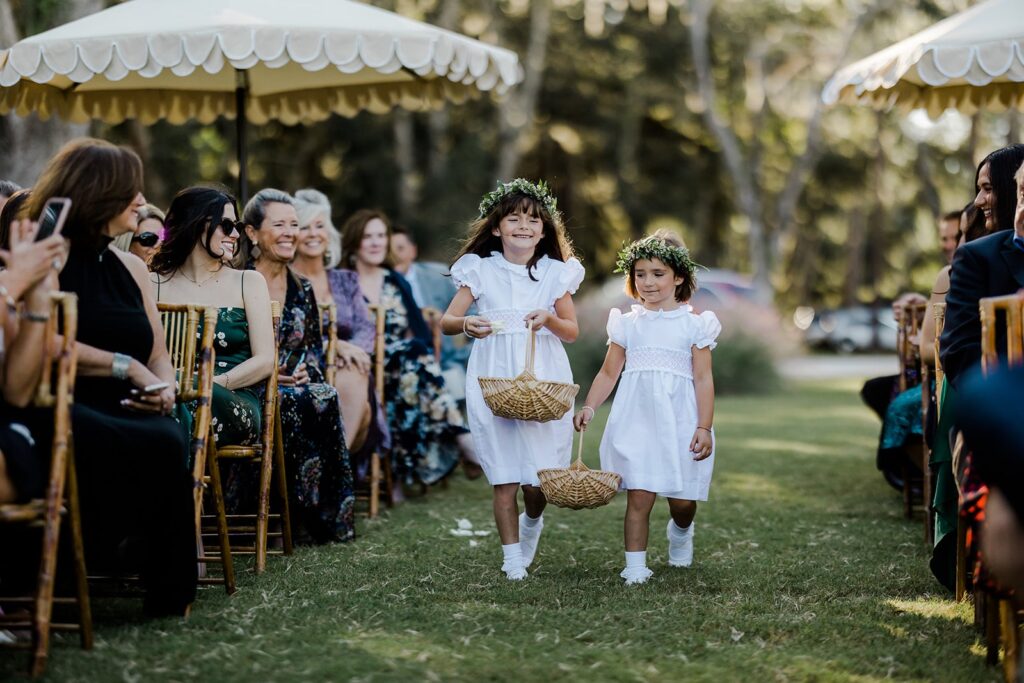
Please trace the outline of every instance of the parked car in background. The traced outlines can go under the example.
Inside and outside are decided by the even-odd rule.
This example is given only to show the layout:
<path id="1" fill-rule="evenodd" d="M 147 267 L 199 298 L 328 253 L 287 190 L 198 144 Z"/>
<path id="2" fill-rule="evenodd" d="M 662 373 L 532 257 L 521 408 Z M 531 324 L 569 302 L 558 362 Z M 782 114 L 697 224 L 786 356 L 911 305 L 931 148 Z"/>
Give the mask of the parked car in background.
<path id="1" fill-rule="evenodd" d="M 873 350 L 895 351 L 897 346 L 897 325 L 890 306 L 882 305 L 875 307 L 861 306 L 822 311 L 816 314 L 805 332 L 805 341 L 809 347 L 830 349 L 843 353 Z"/>

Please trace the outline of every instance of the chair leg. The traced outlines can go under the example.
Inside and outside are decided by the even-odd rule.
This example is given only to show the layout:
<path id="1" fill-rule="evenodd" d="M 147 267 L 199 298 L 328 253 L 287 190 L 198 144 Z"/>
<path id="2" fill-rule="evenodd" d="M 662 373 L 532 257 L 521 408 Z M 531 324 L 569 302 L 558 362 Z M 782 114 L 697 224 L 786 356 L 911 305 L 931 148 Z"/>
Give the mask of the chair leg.
<path id="1" fill-rule="evenodd" d="M 379 513 L 379 502 L 381 486 L 381 459 L 379 453 L 375 452 L 371 455 L 370 472 L 370 486 L 369 509 L 368 518 L 375 519 Z"/>
<path id="2" fill-rule="evenodd" d="M 68 519 L 71 533 L 77 598 L 79 612 L 80 642 L 83 649 L 91 649 L 93 645 L 93 635 L 90 598 L 88 588 L 84 549 L 80 517 L 79 494 L 77 484 L 77 476 L 71 447 L 69 447 L 67 483 L 68 491 Z"/>
<path id="3" fill-rule="evenodd" d="M 384 458 L 381 464 L 385 488 L 385 498 L 387 506 L 389 509 L 394 507 L 394 482 L 390 458 Z"/>
<path id="4" fill-rule="evenodd" d="M 275 418 L 274 454 L 275 468 L 277 472 L 278 492 L 281 508 L 280 516 L 282 531 L 283 551 L 284 555 L 292 555 L 294 551 L 290 513 L 287 471 L 284 454 L 283 435 L 279 412 Z"/>
<path id="5" fill-rule="evenodd" d="M 1000 639 L 1002 644 L 1004 680 L 1013 682 L 1017 681 L 1019 650 L 1018 623 L 1016 610 L 1011 600 L 1001 599 L 999 603 L 1000 631 Z"/>
<path id="6" fill-rule="evenodd" d="M 264 453 L 260 461 L 260 470 L 258 504 L 255 529 L 255 573 L 258 575 L 263 573 L 266 567 L 267 549 L 267 540 L 269 509 L 269 500 L 274 460 L 273 455 Z"/>
<path id="7" fill-rule="evenodd" d="M 929 454 L 929 450 L 925 447 L 922 465 L 923 476 L 922 485 L 922 498 L 924 517 L 924 535 L 926 544 L 930 547 L 933 545 L 934 518 L 933 514 L 931 480 L 931 472 L 929 462 L 930 458 Z"/>
<path id="8" fill-rule="evenodd" d="M 956 555 L 956 579 L 955 596 L 957 602 L 962 602 L 966 596 L 967 574 L 966 539 L 967 531 L 967 526 L 963 518 L 958 515 L 957 524 Z"/>
<path id="9" fill-rule="evenodd" d="M 204 484 L 204 476 L 206 472 L 208 445 L 213 438 L 211 433 L 203 437 L 193 437 L 193 468 L 194 504 L 195 524 L 197 539 L 201 540 L 201 525 Z"/>
<path id="10" fill-rule="evenodd" d="M 903 484 L 903 495 L 904 515 L 906 519 L 911 519 L 913 515 L 912 484 L 911 481 L 911 468 L 908 460 L 905 457 L 902 464 Z"/>
<path id="11" fill-rule="evenodd" d="M 986 649 L 986 662 L 991 666 L 997 665 L 999 656 L 1000 614 L 999 600 L 988 591 L 984 591 L 985 610 L 984 621 Z"/>
<path id="12" fill-rule="evenodd" d="M 43 531 L 43 543 L 35 598 L 33 606 L 32 631 L 32 652 L 30 670 L 30 675 L 34 678 L 41 676 L 45 670 L 49 645 L 55 578 L 61 522 L 60 509 L 63 493 L 53 482 L 47 494 L 47 503 Z"/>
<path id="13" fill-rule="evenodd" d="M 230 537 L 228 529 L 223 489 L 219 461 L 216 454 L 216 448 L 211 434 L 208 443 L 208 450 L 207 469 L 209 473 L 216 518 L 225 588 L 226 592 L 230 595 L 236 592 L 236 579 L 233 564 L 233 557 L 230 546 Z"/>

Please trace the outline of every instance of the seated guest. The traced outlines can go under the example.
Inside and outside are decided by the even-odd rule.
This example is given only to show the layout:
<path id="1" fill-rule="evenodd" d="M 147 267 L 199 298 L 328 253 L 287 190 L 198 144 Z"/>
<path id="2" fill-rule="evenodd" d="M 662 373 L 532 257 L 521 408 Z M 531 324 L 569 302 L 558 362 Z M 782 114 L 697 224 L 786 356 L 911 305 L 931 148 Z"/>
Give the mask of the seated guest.
<path id="1" fill-rule="evenodd" d="M 148 265 L 159 246 L 164 229 L 164 212 L 152 204 L 148 204 L 139 211 L 139 222 L 135 233 L 126 233 L 116 238 L 112 246 L 118 249 L 135 254 Z"/>
<path id="2" fill-rule="evenodd" d="M 372 362 L 371 357 L 374 351 L 375 327 L 359 289 L 357 276 L 353 272 L 334 268 L 340 259 L 340 236 L 330 221 L 330 204 L 325 196 L 314 190 L 300 190 L 296 195 L 296 208 L 300 226 L 296 257 L 292 269 L 311 283 L 318 303 L 334 302 L 336 307 L 338 343 L 334 384 L 339 394 L 348 445 L 352 454 L 390 449 L 390 438 L 383 412 L 376 400 L 371 379 Z M 363 465 L 365 458 L 356 458 Z"/>
<path id="3" fill-rule="evenodd" d="M 264 188 L 247 203 L 243 213 L 246 234 L 237 259 L 264 276 L 272 299 L 283 303 L 282 316 L 278 333 L 280 404 L 285 456 L 289 463 L 288 477 L 291 483 L 292 519 L 299 537 L 304 532 L 316 543 L 354 539 L 354 493 L 353 476 L 337 392 L 334 387 L 325 382 L 324 348 L 318 307 L 311 283 L 293 272 L 288 265 L 294 260 L 299 231 L 293 198 L 285 192 Z"/>
<path id="4" fill-rule="evenodd" d="M 172 201 L 166 220 L 166 240 L 152 260 L 152 291 L 157 302 L 177 304 L 193 303 L 219 308 L 214 348 L 215 359 L 212 407 L 212 431 L 215 442 L 220 446 L 258 444 L 261 438 L 264 383 L 274 367 L 274 341 L 269 292 L 262 274 L 249 270 L 235 270 L 224 262 L 234 256 L 241 229 L 234 197 L 215 188 L 193 187 L 180 191 Z M 231 507 L 237 507 L 229 485 L 226 490 Z"/>
<path id="5" fill-rule="evenodd" d="M 447 390 L 438 364 L 433 356 L 430 333 L 405 279 L 391 269 L 390 230 L 387 216 L 377 211 L 359 210 L 348 220 L 342 230 L 342 266 L 357 273 L 362 294 L 366 302 L 382 306 L 386 311 L 385 334 L 386 361 L 385 398 L 392 441 L 391 455 L 393 472 L 398 482 L 412 483 L 416 479 L 425 484 L 433 484 L 449 474 L 460 461 L 460 436 L 468 443 L 468 431 L 455 401 Z"/>
<path id="6" fill-rule="evenodd" d="M 86 552 L 90 569 L 109 567 L 127 538 L 138 542 L 147 613 L 154 616 L 186 614 L 196 592 L 197 561 L 191 474 L 187 466 L 187 442 L 178 424 L 169 415 L 175 404 L 174 375 L 145 265 L 136 256 L 108 248 L 116 236 L 136 229 L 138 211 L 144 206 L 142 165 L 136 153 L 100 140 L 80 139 L 67 144 L 46 166 L 27 205 L 28 216 L 39 216 L 47 197 L 64 196 L 73 200 L 63 234 L 71 246 L 59 278 L 61 290 L 78 294 L 78 372 L 72 418 Z"/>
<path id="7" fill-rule="evenodd" d="M 5 247 L 9 244 L 11 239 L 10 226 L 15 219 L 21 212 L 31 193 L 29 189 L 15 191 L 9 198 L 0 210 L 0 245 Z"/>
<path id="8" fill-rule="evenodd" d="M 0 376 L 4 404 L 0 402 L 0 504 L 25 501 L 44 496 L 49 467 L 50 444 L 36 443 L 27 426 L 18 421 L 11 408 L 25 408 L 32 399 L 41 374 L 43 356 L 39 351 L 44 339 L 46 322 L 50 313 L 49 295 L 57 289 L 56 273 L 66 256 L 63 240 L 58 234 L 35 243 L 36 224 L 26 220 L 13 222 L 11 237 L 2 256 L 8 266 L 0 275 Z M 17 306 L 21 302 L 20 316 Z"/>

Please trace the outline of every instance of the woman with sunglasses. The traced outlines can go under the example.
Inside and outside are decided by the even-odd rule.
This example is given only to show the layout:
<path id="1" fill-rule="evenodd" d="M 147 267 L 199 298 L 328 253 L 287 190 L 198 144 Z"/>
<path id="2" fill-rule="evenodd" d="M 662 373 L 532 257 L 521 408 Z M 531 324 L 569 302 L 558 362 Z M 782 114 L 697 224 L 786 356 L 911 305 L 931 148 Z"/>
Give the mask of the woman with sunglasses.
<path id="1" fill-rule="evenodd" d="M 234 256 L 240 234 L 235 197 L 221 190 L 205 187 L 190 187 L 178 193 L 172 202 L 165 221 L 166 231 L 165 240 L 151 262 L 153 295 L 158 303 L 195 303 L 219 308 L 214 345 L 215 357 L 212 423 L 213 438 L 218 445 L 248 445 L 260 443 L 263 383 L 271 373 L 275 361 L 273 331 L 268 290 L 265 280 L 258 272 L 234 270 L 226 263 Z M 229 476 L 225 493 L 230 507 L 237 509 L 241 493 L 234 478 Z M 190 415 L 181 415 L 187 427 L 191 421 Z"/>
<path id="2" fill-rule="evenodd" d="M 137 256 L 145 263 L 149 265 L 160 244 L 161 236 L 164 229 L 165 213 L 152 204 L 147 204 L 138 210 L 138 225 L 136 231 L 126 233 L 116 238 L 112 244 L 112 246 L 122 251 L 131 253 Z"/>

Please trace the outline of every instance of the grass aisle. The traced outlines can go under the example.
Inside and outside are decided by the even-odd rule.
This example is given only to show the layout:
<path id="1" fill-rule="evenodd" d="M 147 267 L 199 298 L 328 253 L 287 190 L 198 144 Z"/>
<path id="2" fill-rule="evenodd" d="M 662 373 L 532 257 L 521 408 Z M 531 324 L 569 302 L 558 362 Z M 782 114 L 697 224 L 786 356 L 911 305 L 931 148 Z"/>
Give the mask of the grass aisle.
<path id="1" fill-rule="evenodd" d="M 877 421 L 858 401 L 855 383 L 805 384 L 772 398 L 722 398 L 717 406 L 718 462 L 710 501 L 697 512 L 695 568 L 673 571 L 665 564 L 667 508 L 660 502 L 653 519 L 649 563 L 656 573 L 647 585 L 625 589 L 617 575 L 622 566 L 621 525 L 625 496 L 601 510 L 576 512 L 550 508 L 538 558 L 528 580 L 514 585 L 503 578 L 486 485 L 457 478 L 450 489 L 402 506 L 377 523 L 360 525 L 361 538 L 350 546 L 306 549 L 293 558 L 273 558 L 264 577 L 240 576 L 240 592 L 229 600 L 218 588 L 205 588 L 187 625 L 170 621 L 110 626 L 112 616 L 136 615 L 137 604 L 101 603 L 96 651 L 82 654 L 65 635 L 51 655 L 50 680 L 126 681 L 457 680 L 730 681 L 845 680 L 960 681 L 996 680 L 994 671 L 985 669 L 966 606 L 955 606 L 928 573 L 921 524 L 903 521 L 898 496 L 873 468 Z M 450 534 L 460 517 L 491 535 L 471 540 Z M 593 465 L 600 429 L 592 429 L 588 449 Z M 12 658 L 3 656 L 0 677 L 11 672 Z"/>

